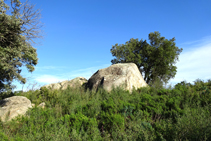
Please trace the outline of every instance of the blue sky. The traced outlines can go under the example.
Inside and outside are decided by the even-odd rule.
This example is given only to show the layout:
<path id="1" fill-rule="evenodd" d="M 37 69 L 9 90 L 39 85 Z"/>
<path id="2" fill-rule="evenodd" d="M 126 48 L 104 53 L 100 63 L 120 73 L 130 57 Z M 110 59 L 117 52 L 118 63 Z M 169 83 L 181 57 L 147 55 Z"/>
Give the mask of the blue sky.
<path id="1" fill-rule="evenodd" d="M 36 8 L 42 9 L 42 18 L 41 20 L 44 24 L 43 31 L 45 32 L 44 39 L 39 41 L 43 44 L 34 46 L 37 50 L 39 60 L 34 72 L 30 73 L 24 68 L 21 74 L 29 80 L 24 87 L 24 89 L 30 88 L 30 85 L 37 83 L 39 86 L 60 81 L 72 79 L 79 76 L 82 76 L 88 79 L 95 72 L 100 69 L 110 66 L 113 58 L 110 52 L 112 45 L 119 44 L 123 44 L 132 38 L 147 39 L 150 32 L 159 31 L 166 39 L 176 38 L 176 46 L 184 49 L 179 58 L 180 60 L 176 65 L 178 68 L 176 77 L 171 80 L 169 84 L 174 84 L 185 80 L 192 83 L 198 78 L 204 80 L 211 79 L 211 54 L 211 0 L 205 0 L 201 1 L 197 0 L 141 0 L 65 0 L 61 1 L 55 0 L 50 1 L 44 0 L 31 0 L 31 3 L 36 4 Z M 16 82 L 13 83 L 17 86 L 16 90 L 22 89 L 22 85 Z"/>

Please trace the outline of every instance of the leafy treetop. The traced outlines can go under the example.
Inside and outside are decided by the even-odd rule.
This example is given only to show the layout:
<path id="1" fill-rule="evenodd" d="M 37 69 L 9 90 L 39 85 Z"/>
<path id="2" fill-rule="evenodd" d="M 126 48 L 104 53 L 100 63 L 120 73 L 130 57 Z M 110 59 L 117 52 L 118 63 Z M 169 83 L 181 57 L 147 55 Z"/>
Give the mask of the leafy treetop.
<path id="1" fill-rule="evenodd" d="M 180 53 L 181 53 L 183 49 L 179 49 L 176 45 L 175 41 L 175 37 L 169 40 L 164 37 L 161 37 L 159 32 L 151 32 L 149 35 L 150 44 L 149 42 L 148 44 L 146 40 L 131 39 L 124 44 L 115 44 L 110 50 L 115 59 L 111 60 L 112 64 L 121 63 L 131 63 L 129 62 L 135 63 L 138 67 L 140 71 L 146 82 L 147 83 L 151 85 L 156 81 L 162 82 L 163 83 L 167 83 L 169 79 L 173 78 L 176 74 L 176 69 L 178 68 L 174 65 L 178 61 L 178 57 Z"/>
<path id="2" fill-rule="evenodd" d="M 34 67 L 38 62 L 37 54 L 36 49 L 32 47 L 32 43 L 35 43 L 34 39 L 42 37 L 40 34 L 41 32 L 41 25 L 39 21 L 40 15 L 40 10 L 33 10 L 34 6 L 29 4 L 28 1 L 22 3 L 18 0 L 10 0 L 10 7 L 4 0 L 0 0 L 0 59 L 1 57 L 0 64 L 0 92 L 4 91 L 11 83 L 14 79 L 18 80 L 22 83 L 26 83 L 26 79 L 20 75 L 21 71 L 20 67 L 25 66 L 29 72 L 34 72 Z"/>

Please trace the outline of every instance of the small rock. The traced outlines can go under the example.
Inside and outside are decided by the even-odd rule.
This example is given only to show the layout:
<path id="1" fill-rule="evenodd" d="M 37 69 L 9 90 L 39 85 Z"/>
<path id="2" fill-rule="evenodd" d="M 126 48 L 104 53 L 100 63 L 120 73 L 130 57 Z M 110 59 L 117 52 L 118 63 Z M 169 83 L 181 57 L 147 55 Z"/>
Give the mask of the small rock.
<path id="1" fill-rule="evenodd" d="M 37 107 L 45 108 L 45 102 L 41 102 L 43 103 L 40 103 Z"/>
<path id="2" fill-rule="evenodd" d="M 34 109 L 35 105 L 34 103 L 30 104 L 32 105 L 32 109 L 33 107 Z"/>

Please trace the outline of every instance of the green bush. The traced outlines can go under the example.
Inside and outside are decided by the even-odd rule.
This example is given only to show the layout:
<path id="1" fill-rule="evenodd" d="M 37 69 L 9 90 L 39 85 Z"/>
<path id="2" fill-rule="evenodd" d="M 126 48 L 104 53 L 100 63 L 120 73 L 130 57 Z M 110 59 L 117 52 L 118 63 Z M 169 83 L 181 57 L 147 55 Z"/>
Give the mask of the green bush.
<path id="1" fill-rule="evenodd" d="M 1 141 L 9 141 L 8 137 L 1 131 L 0 132 L 0 137 Z"/>
<path id="2" fill-rule="evenodd" d="M 53 90 L 46 88 L 39 90 L 11 93 L 15 95 L 25 96 L 37 105 L 44 101 L 46 105 L 44 109 L 36 107 L 36 106 L 28 111 L 25 117 L 18 117 L 18 118 L 6 123 L 0 122 L 0 138 L 3 140 L 83 140 L 211 140 L 211 92 L 210 94 L 211 81 L 206 82 L 198 80 L 193 84 L 185 82 L 178 83 L 174 88 L 165 88 L 149 87 L 141 88 L 137 90 L 133 90 L 131 94 L 119 87 L 114 89 L 109 93 L 102 89 L 100 89 L 96 92 L 87 90 L 84 88 L 71 88 L 69 87 L 65 90 Z"/>

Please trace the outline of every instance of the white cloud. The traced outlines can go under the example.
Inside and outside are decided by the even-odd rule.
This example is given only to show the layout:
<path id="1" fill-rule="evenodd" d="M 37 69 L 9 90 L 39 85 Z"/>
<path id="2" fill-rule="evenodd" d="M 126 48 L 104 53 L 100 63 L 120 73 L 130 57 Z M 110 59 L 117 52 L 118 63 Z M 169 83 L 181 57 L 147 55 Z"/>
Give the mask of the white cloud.
<path id="1" fill-rule="evenodd" d="M 183 51 L 179 57 L 179 61 L 180 60 L 176 65 L 177 67 L 177 73 L 175 77 L 175 78 L 170 81 L 171 84 L 175 84 L 185 80 L 188 82 L 193 83 L 193 81 L 194 81 L 199 78 L 205 81 L 207 81 L 207 79 L 211 79 L 211 36 L 204 38 L 201 40 L 194 41 L 192 42 L 186 43 L 186 46 L 188 43 L 188 48 L 183 47 L 184 50 Z"/>
<path id="2" fill-rule="evenodd" d="M 41 75 L 37 77 L 34 79 L 34 80 L 40 83 L 49 83 L 47 84 L 51 83 L 54 83 L 64 81 L 65 79 L 55 76 L 51 75 Z"/>

